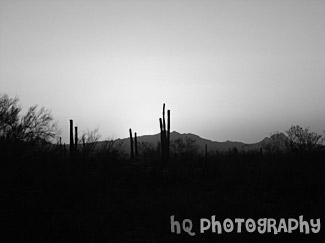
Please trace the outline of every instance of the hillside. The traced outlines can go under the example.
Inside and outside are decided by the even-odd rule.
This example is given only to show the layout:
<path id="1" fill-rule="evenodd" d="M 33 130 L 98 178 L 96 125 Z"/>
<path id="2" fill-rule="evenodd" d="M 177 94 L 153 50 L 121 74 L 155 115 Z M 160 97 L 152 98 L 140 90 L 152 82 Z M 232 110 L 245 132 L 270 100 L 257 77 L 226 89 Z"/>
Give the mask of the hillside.
<path id="1" fill-rule="evenodd" d="M 263 141 L 265 141 L 270 138 L 266 138 L 261 141 L 256 143 L 248 144 L 242 142 L 232 141 L 227 141 L 223 142 L 213 141 L 206 139 L 194 134 L 188 133 L 183 133 L 183 134 L 173 131 L 170 135 L 171 141 L 179 139 L 185 140 L 188 139 L 195 140 L 195 142 L 198 146 L 200 151 L 203 151 L 206 144 L 208 148 L 208 152 L 225 152 L 235 148 L 239 151 L 248 151 L 259 150 L 262 146 Z M 160 140 L 160 132 L 159 134 L 139 136 L 137 138 L 139 143 L 150 143 L 153 147 L 157 147 L 158 143 Z M 127 152 L 129 151 L 130 142 L 128 137 L 123 139 L 117 139 L 116 142 L 123 144 L 122 148 Z"/>

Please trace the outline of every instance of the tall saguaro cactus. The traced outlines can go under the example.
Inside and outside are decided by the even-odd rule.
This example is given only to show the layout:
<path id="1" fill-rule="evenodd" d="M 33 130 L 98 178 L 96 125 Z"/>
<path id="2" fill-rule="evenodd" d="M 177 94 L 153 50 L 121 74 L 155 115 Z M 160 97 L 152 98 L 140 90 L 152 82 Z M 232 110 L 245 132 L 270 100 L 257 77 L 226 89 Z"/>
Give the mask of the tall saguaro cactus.
<path id="1" fill-rule="evenodd" d="M 138 149 L 137 134 L 135 131 L 134 135 L 134 140 L 133 142 L 132 131 L 130 127 L 129 131 L 130 135 L 130 143 L 131 155 L 131 159 L 133 159 L 133 158 L 138 156 Z"/>
<path id="2" fill-rule="evenodd" d="M 163 104 L 163 118 L 159 118 L 160 127 L 161 133 L 161 143 L 160 141 L 161 147 L 161 152 L 163 164 L 163 166 L 166 166 L 168 163 L 169 159 L 169 155 L 170 137 L 170 110 L 167 111 L 167 130 L 166 130 L 165 111 L 165 104 Z"/>
<path id="3" fill-rule="evenodd" d="M 75 151 L 79 150 L 78 149 L 78 128 L 79 127 L 75 126 Z"/>
<path id="4" fill-rule="evenodd" d="M 59 146 L 60 152 L 62 149 L 62 139 L 63 138 L 59 137 Z"/>
<path id="5" fill-rule="evenodd" d="M 137 133 L 135 132 L 134 142 L 135 150 L 135 157 L 139 156 L 138 155 L 138 148 L 137 137 Z"/>
<path id="6" fill-rule="evenodd" d="M 70 147 L 69 151 L 71 155 L 72 154 L 74 150 L 74 145 L 73 130 L 73 121 L 74 120 L 70 119 Z"/>
<path id="7" fill-rule="evenodd" d="M 134 157 L 133 143 L 132 132 L 131 128 L 129 129 L 130 137 L 130 141 L 131 155 L 131 159 L 135 158 Z"/>

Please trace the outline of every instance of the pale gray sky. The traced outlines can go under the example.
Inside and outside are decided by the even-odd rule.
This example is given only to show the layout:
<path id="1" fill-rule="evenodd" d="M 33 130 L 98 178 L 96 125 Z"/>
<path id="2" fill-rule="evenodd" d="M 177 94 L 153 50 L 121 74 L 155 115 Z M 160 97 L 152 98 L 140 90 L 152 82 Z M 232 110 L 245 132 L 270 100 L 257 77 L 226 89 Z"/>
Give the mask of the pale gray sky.
<path id="1" fill-rule="evenodd" d="M 81 131 L 98 127 L 103 138 L 127 137 L 129 127 L 140 135 L 159 133 L 159 121 L 163 102 L 171 112 L 172 120 L 171 129 L 183 133 L 194 133 L 206 138 L 219 141 L 232 140 L 247 142 L 257 142 L 274 131 L 288 129 L 291 124 L 298 124 L 320 133 L 325 129 L 325 0 L 287 0 L 189 1 L 145 1 L 63 0 L 59 1 L 29 0 L 0 0 L 0 92 L 19 97 L 24 107 L 36 104 L 50 108 L 62 129 L 62 137 L 68 142 L 69 118 L 73 119 Z"/>

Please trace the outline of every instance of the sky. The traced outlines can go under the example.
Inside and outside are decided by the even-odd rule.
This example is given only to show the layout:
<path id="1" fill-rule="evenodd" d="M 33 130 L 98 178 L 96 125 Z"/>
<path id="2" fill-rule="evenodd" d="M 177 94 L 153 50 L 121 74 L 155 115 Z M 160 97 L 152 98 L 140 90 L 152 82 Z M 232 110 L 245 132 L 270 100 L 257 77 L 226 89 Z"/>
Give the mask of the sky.
<path id="1" fill-rule="evenodd" d="M 300 125 L 321 134 L 325 129 L 325 0 L 245 0 L 210 1 L 206 0 L 167 0 L 163 1 L 127 0 L 63 0 L 50 1 L 44 0 L 0 0 L 0 93 L 6 93 L 11 97 L 18 96 L 24 109 L 36 104 L 50 109 L 62 132 L 63 141 L 68 142 L 69 119 L 73 119 L 81 132 L 98 128 L 103 140 L 129 137 L 129 127 L 139 135 L 159 133 L 159 119 L 162 115 L 162 105 L 166 102 L 166 109 L 171 109 L 171 130 L 183 133 L 193 133 L 205 138 L 217 141 L 229 140 L 250 143 L 258 142 L 275 131 L 285 131 L 292 125 Z"/>

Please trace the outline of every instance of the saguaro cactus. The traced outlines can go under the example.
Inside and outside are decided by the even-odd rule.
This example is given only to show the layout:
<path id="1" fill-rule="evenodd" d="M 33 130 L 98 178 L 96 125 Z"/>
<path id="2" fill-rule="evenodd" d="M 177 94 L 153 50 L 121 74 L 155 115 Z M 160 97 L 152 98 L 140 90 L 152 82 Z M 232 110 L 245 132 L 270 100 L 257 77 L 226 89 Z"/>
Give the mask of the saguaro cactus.
<path id="1" fill-rule="evenodd" d="M 131 128 L 129 129 L 130 137 L 130 143 L 131 155 L 131 159 L 135 158 L 134 157 L 133 143 L 132 132 Z"/>
<path id="2" fill-rule="evenodd" d="M 74 150 L 74 143 L 73 139 L 74 141 L 73 134 L 73 121 L 74 120 L 70 119 L 70 147 L 69 151 L 71 155 L 72 154 Z"/>
<path id="3" fill-rule="evenodd" d="M 79 150 L 78 149 L 78 128 L 79 127 L 75 126 L 75 151 Z"/>
<path id="4" fill-rule="evenodd" d="M 163 166 L 165 166 L 168 164 L 169 158 L 169 154 L 170 136 L 170 110 L 167 111 L 167 129 L 166 131 L 165 112 L 165 104 L 163 104 L 163 118 L 159 118 L 160 127 L 161 133 L 161 143 L 160 141 L 161 147 L 161 151 Z"/>
<path id="5" fill-rule="evenodd" d="M 139 156 L 138 155 L 138 148 L 137 137 L 137 133 L 135 132 L 134 142 L 135 150 L 135 157 Z"/>
<path id="6" fill-rule="evenodd" d="M 59 149 L 61 152 L 62 148 L 62 139 L 63 138 L 59 137 Z"/>

